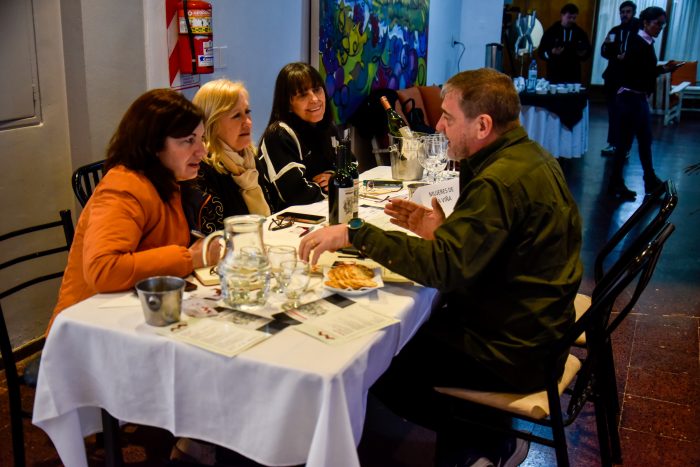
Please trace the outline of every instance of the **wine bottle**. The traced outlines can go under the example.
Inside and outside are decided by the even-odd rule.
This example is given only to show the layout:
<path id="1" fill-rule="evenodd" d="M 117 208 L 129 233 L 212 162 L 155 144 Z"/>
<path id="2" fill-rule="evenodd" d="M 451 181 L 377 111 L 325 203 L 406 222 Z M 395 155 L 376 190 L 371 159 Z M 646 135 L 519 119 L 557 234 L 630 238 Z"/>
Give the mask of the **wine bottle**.
<path id="1" fill-rule="evenodd" d="M 329 195 L 328 199 L 329 205 L 329 224 L 333 225 L 335 224 L 346 223 L 353 218 L 353 212 L 355 201 L 355 190 L 351 170 L 351 164 L 349 146 L 349 140 L 341 140 L 336 148 L 337 160 L 337 168 L 336 172 L 329 182 Z"/>
<path id="2" fill-rule="evenodd" d="M 354 189 L 353 200 L 353 217 L 359 217 L 359 191 L 360 183 L 359 176 L 358 165 L 356 161 L 352 161 L 350 164 L 351 171 L 351 175 L 353 182 Z"/>
<path id="3" fill-rule="evenodd" d="M 388 126 L 390 134 L 396 137 L 413 138 L 413 134 L 410 128 L 403 118 L 392 108 L 386 96 L 381 96 L 380 101 L 386 112 L 388 121 Z"/>

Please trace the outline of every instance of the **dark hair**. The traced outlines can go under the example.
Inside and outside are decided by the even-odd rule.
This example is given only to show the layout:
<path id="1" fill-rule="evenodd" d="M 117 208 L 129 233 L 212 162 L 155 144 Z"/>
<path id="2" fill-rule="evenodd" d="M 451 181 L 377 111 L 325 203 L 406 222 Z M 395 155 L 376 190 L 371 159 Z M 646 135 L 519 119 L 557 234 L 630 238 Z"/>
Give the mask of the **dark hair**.
<path id="1" fill-rule="evenodd" d="M 330 100 L 325 87 L 323 79 L 318 71 L 308 64 L 301 62 L 295 62 L 285 65 L 280 71 L 276 79 L 271 115 L 268 123 L 268 127 L 279 120 L 289 124 L 290 114 L 290 105 L 292 97 L 313 88 L 319 87 L 323 88 L 325 96 L 326 104 L 323 118 L 319 124 L 324 125 L 328 125 L 331 121 L 332 117 L 330 105 Z"/>
<path id="2" fill-rule="evenodd" d="M 508 75 L 490 68 L 482 68 L 475 70 L 465 71 L 455 75 L 448 80 L 443 87 L 441 93 L 443 97 L 448 93 L 454 91 L 460 93 L 460 107 L 466 117 L 473 118 L 484 113 L 491 117 L 495 130 L 500 133 L 517 126 L 520 112 L 520 99 L 511 79 Z"/>
<path id="3" fill-rule="evenodd" d="M 576 5 L 572 3 L 568 3 L 563 6 L 560 11 L 560 14 L 564 14 L 566 13 L 573 14 L 577 14 L 579 13 L 579 9 Z"/>
<path id="4" fill-rule="evenodd" d="M 637 6 L 636 5 L 633 1 L 627 0 L 620 4 L 619 8 L 620 12 L 623 8 L 630 7 L 632 7 L 634 13 L 636 13 Z"/>
<path id="5" fill-rule="evenodd" d="M 639 19 L 642 23 L 642 26 L 645 21 L 649 22 L 657 19 L 662 16 L 666 16 L 665 10 L 659 7 L 654 6 L 644 9 L 640 14 Z"/>
<path id="6" fill-rule="evenodd" d="M 180 138 L 190 135 L 204 119 L 202 111 L 178 92 L 168 89 L 154 89 L 143 94 L 134 101 L 125 113 L 109 143 L 106 156 L 105 169 L 108 170 L 117 165 L 122 165 L 134 171 L 142 173 L 154 186 L 162 200 L 167 203 L 177 188 L 175 175 L 160 162 L 156 154 L 164 149 L 166 137 Z"/>

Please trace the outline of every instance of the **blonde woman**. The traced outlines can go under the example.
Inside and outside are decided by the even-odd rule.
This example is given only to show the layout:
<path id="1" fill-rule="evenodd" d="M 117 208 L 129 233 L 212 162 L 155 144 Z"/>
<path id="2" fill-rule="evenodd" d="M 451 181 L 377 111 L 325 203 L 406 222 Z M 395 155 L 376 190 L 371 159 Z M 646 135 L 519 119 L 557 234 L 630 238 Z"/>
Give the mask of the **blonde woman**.
<path id="1" fill-rule="evenodd" d="M 223 79 L 219 79 L 204 84 L 193 98 L 193 103 L 201 109 L 205 116 L 205 137 L 208 153 L 197 179 L 183 185 L 183 206 L 191 228 L 206 233 L 223 228 L 223 218 L 239 214 L 258 214 L 267 216 L 271 213 L 265 183 L 256 165 L 255 149 L 252 143 L 252 123 L 248 92 L 242 83 Z"/>

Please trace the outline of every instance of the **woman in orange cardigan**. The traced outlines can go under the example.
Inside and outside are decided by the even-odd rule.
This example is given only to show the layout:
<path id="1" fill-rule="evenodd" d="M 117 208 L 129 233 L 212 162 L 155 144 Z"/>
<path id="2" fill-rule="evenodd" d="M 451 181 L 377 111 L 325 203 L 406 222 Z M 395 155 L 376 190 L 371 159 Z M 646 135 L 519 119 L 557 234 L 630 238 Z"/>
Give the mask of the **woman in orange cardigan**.
<path id="1" fill-rule="evenodd" d="M 108 171 L 95 190 L 79 219 L 58 299 L 49 328 L 58 314 L 66 308 L 98 293 L 128 290 L 139 280 L 156 275 L 187 276 L 197 267 L 201 267 L 201 240 L 189 247 L 190 233 L 182 208 L 178 182 L 195 178 L 206 151 L 203 141 L 203 113 L 178 92 L 166 89 L 154 89 L 140 96 L 127 110 L 109 144 L 105 166 Z"/>

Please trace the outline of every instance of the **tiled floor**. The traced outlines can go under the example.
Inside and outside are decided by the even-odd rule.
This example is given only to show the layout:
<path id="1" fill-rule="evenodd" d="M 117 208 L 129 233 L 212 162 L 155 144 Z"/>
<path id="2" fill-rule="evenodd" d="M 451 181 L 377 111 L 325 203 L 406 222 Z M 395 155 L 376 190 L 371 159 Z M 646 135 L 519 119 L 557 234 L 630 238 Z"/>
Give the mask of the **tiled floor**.
<path id="1" fill-rule="evenodd" d="M 625 466 L 683 466 L 700 465 L 700 379 L 698 321 L 700 317 L 700 235 L 700 174 L 689 175 L 682 172 L 686 166 L 700 161 L 700 116 L 684 116 L 681 124 L 668 127 L 655 124 L 654 161 L 660 178 L 673 178 L 677 186 L 680 202 L 671 219 L 678 228 L 667 244 L 652 281 L 635 309 L 614 336 L 615 357 L 622 410 L 620 428 Z M 583 290 L 590 293 L 593 258 L 605 240 L 641 202 L 623 203 L 612 202 L 605 194 L 605 175 L 610 163 L 598 153 L 605 145 L 606 117 L 602 106 L 592 105 L 591 112 L 589 152 L 582 158 L 561 161 L 583 216 L 585 225 L 583 255 L 586 268 Z M 363 437 L 359 449 L 362 465 L 368 467 L 431 466 L 434 449 L 434 433 L 399 419 L 370 398 Z M 122 429 L 125 461 L 131 466 L 164 466 L 174 438 L 164 430 L 129 425 Z M 599 466 L 594 417 L 590 411 L 585 411 L 568 431 L 572 464 L 576 466 Z M 45 467 L 61 465 L 50 441 L 42 431 L 26 422 L 28 465 Z M 10 465 L 10 444 L 5 390 L 0 385 L 0 466 Z M 524 466 L 554 466 L 553 451 L 549 448 L 533 445 Z M 626 173 L 629 187 L 642 193 L 641 169 L 634 149 Z M 102 465 L 102 454 L 90 437 L 87 444 L 91 465 Z M 226 452 L 225 465 L 253 466 L 258 464 Z M 25 399 L 27 409 L 31 404 L 31 394 L 27 393 Z M 344 465 L 341 458 L 336 465 Z"/>

